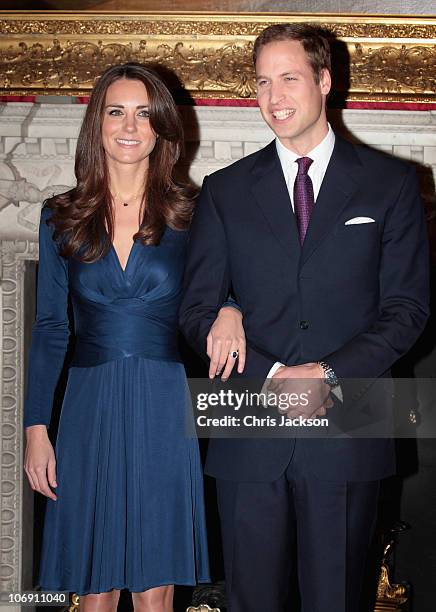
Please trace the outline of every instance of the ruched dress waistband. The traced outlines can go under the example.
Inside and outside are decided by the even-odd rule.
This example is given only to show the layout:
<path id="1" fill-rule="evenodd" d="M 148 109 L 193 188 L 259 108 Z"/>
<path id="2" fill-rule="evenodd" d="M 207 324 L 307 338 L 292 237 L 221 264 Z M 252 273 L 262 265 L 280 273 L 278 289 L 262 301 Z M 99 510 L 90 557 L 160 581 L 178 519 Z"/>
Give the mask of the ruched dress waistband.
<path id="1" fill-rule="evenodd" d="M 165 306 L 161 302 L 157 313 L 152 307 L 139 298 L 118 299 L 110 303 L 92 302 L 87 300 L 73 299 L 76 339 L 75 351 L 71 365 L 78 367 L 92 367 L 106 362 L 133 356 L 140 356 L 152 359 L 168 361 L 182 361 L 178 350 L 177 333 L 177 325 L 174 319 L 174 308 L 172 304 L 165 318 Z"/>

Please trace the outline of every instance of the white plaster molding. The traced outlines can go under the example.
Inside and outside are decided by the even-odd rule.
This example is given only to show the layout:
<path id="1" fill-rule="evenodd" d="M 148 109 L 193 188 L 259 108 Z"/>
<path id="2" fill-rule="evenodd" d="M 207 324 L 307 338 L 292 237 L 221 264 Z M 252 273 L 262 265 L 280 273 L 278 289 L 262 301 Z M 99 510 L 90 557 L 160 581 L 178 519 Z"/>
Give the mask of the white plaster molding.
<path id="1" fill-rule="evenodd" d="M 1 426 L 0 503 L 0 592 L 16 592 L 22 589 L 21 579 L 22 573 L 22 538 L 23 510 L 22 506 L 23 468 L 23 457 L 22 446 L 23 442 L 22 419 L 23 412 L 24 364 L 23 326 L 24 318 L 24 283 L 25 263 L 29 260 L 38 260 L 38 243 L 25 241 L 1 241 L 0 246 L 0 271 L 1 289 L 0 300 L 2 316 L 1 373 L 2 377 L 0 422 Z"/>

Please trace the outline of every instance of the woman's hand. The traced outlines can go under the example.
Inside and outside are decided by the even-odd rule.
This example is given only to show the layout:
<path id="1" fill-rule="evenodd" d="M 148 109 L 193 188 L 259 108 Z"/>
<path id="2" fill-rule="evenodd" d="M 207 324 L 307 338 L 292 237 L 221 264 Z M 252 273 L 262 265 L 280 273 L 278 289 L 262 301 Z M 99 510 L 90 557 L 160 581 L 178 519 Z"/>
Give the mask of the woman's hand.
<path id="1" fill-rule="evenodd" d="M 57 487 L 56 478 L 56 461 L 53 447 L 49 439 L 45 425 L 34 425 L 26 428 L 27 443 L 24 466 L 25 471 L 32 489 L 56 501 L 57 497 L 49 487 Z"/>
<path id="2" fill-rule="evenodd" d="M 216 319 L 211 328 L 207 337 L 207 354 L 210 359 L 209 377 L 213 378 L 222 372 L 221 380 L 227 380 L 237 360 L 238 362 L 237 372 L 242 373 L 245 365 L 246 349 L 245 333 L 242 323 L 242 313 L 237 309 L 230 306 L 221 308 Z M 238 351 L 238 355 L 236 358 L 231 356 L 232 351 Z"/>

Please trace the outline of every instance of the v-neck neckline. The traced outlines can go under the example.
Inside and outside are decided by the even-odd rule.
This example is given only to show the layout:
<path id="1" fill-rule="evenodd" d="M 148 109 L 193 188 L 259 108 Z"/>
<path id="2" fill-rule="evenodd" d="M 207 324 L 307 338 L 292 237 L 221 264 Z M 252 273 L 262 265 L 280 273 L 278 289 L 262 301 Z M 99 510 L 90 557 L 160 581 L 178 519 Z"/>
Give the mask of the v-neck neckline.
<path id="1" fill-rule="evenodd" d="M 113 243 L 111 243 L 111 249 L 113 252 L 114 256 L 119 268 L 123 275 L 125 275 L 127 270 L 129 266 L 130 261 L 132 257 L 132 254 L 136 244 L 136 240 L 133 240 L 132 243 L 126 263 L 125 267 L 124 268 L 122 267 L 120 259 Z"/>

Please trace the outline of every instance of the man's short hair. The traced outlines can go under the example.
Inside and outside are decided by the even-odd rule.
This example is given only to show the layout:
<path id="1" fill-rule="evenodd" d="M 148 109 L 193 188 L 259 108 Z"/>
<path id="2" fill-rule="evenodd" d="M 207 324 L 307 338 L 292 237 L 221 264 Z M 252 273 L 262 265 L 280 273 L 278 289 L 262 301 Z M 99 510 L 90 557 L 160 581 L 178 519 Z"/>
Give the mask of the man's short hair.
<path id="1" fill-rule="evenodd" d="M 254 66 L 261 48 L 270 43 L 281 41 L 297 41 L 301 42 L 309 62 L 313 70 L 315 80 L 318 84 L 322 68 L 331 72 L 331 59 L 330 46 L 327 38 L 325 32 L 315 26 L 303 23 L 286 23 L 272 25 L 263 30 L 254 42 L 253 55 Z"/>

